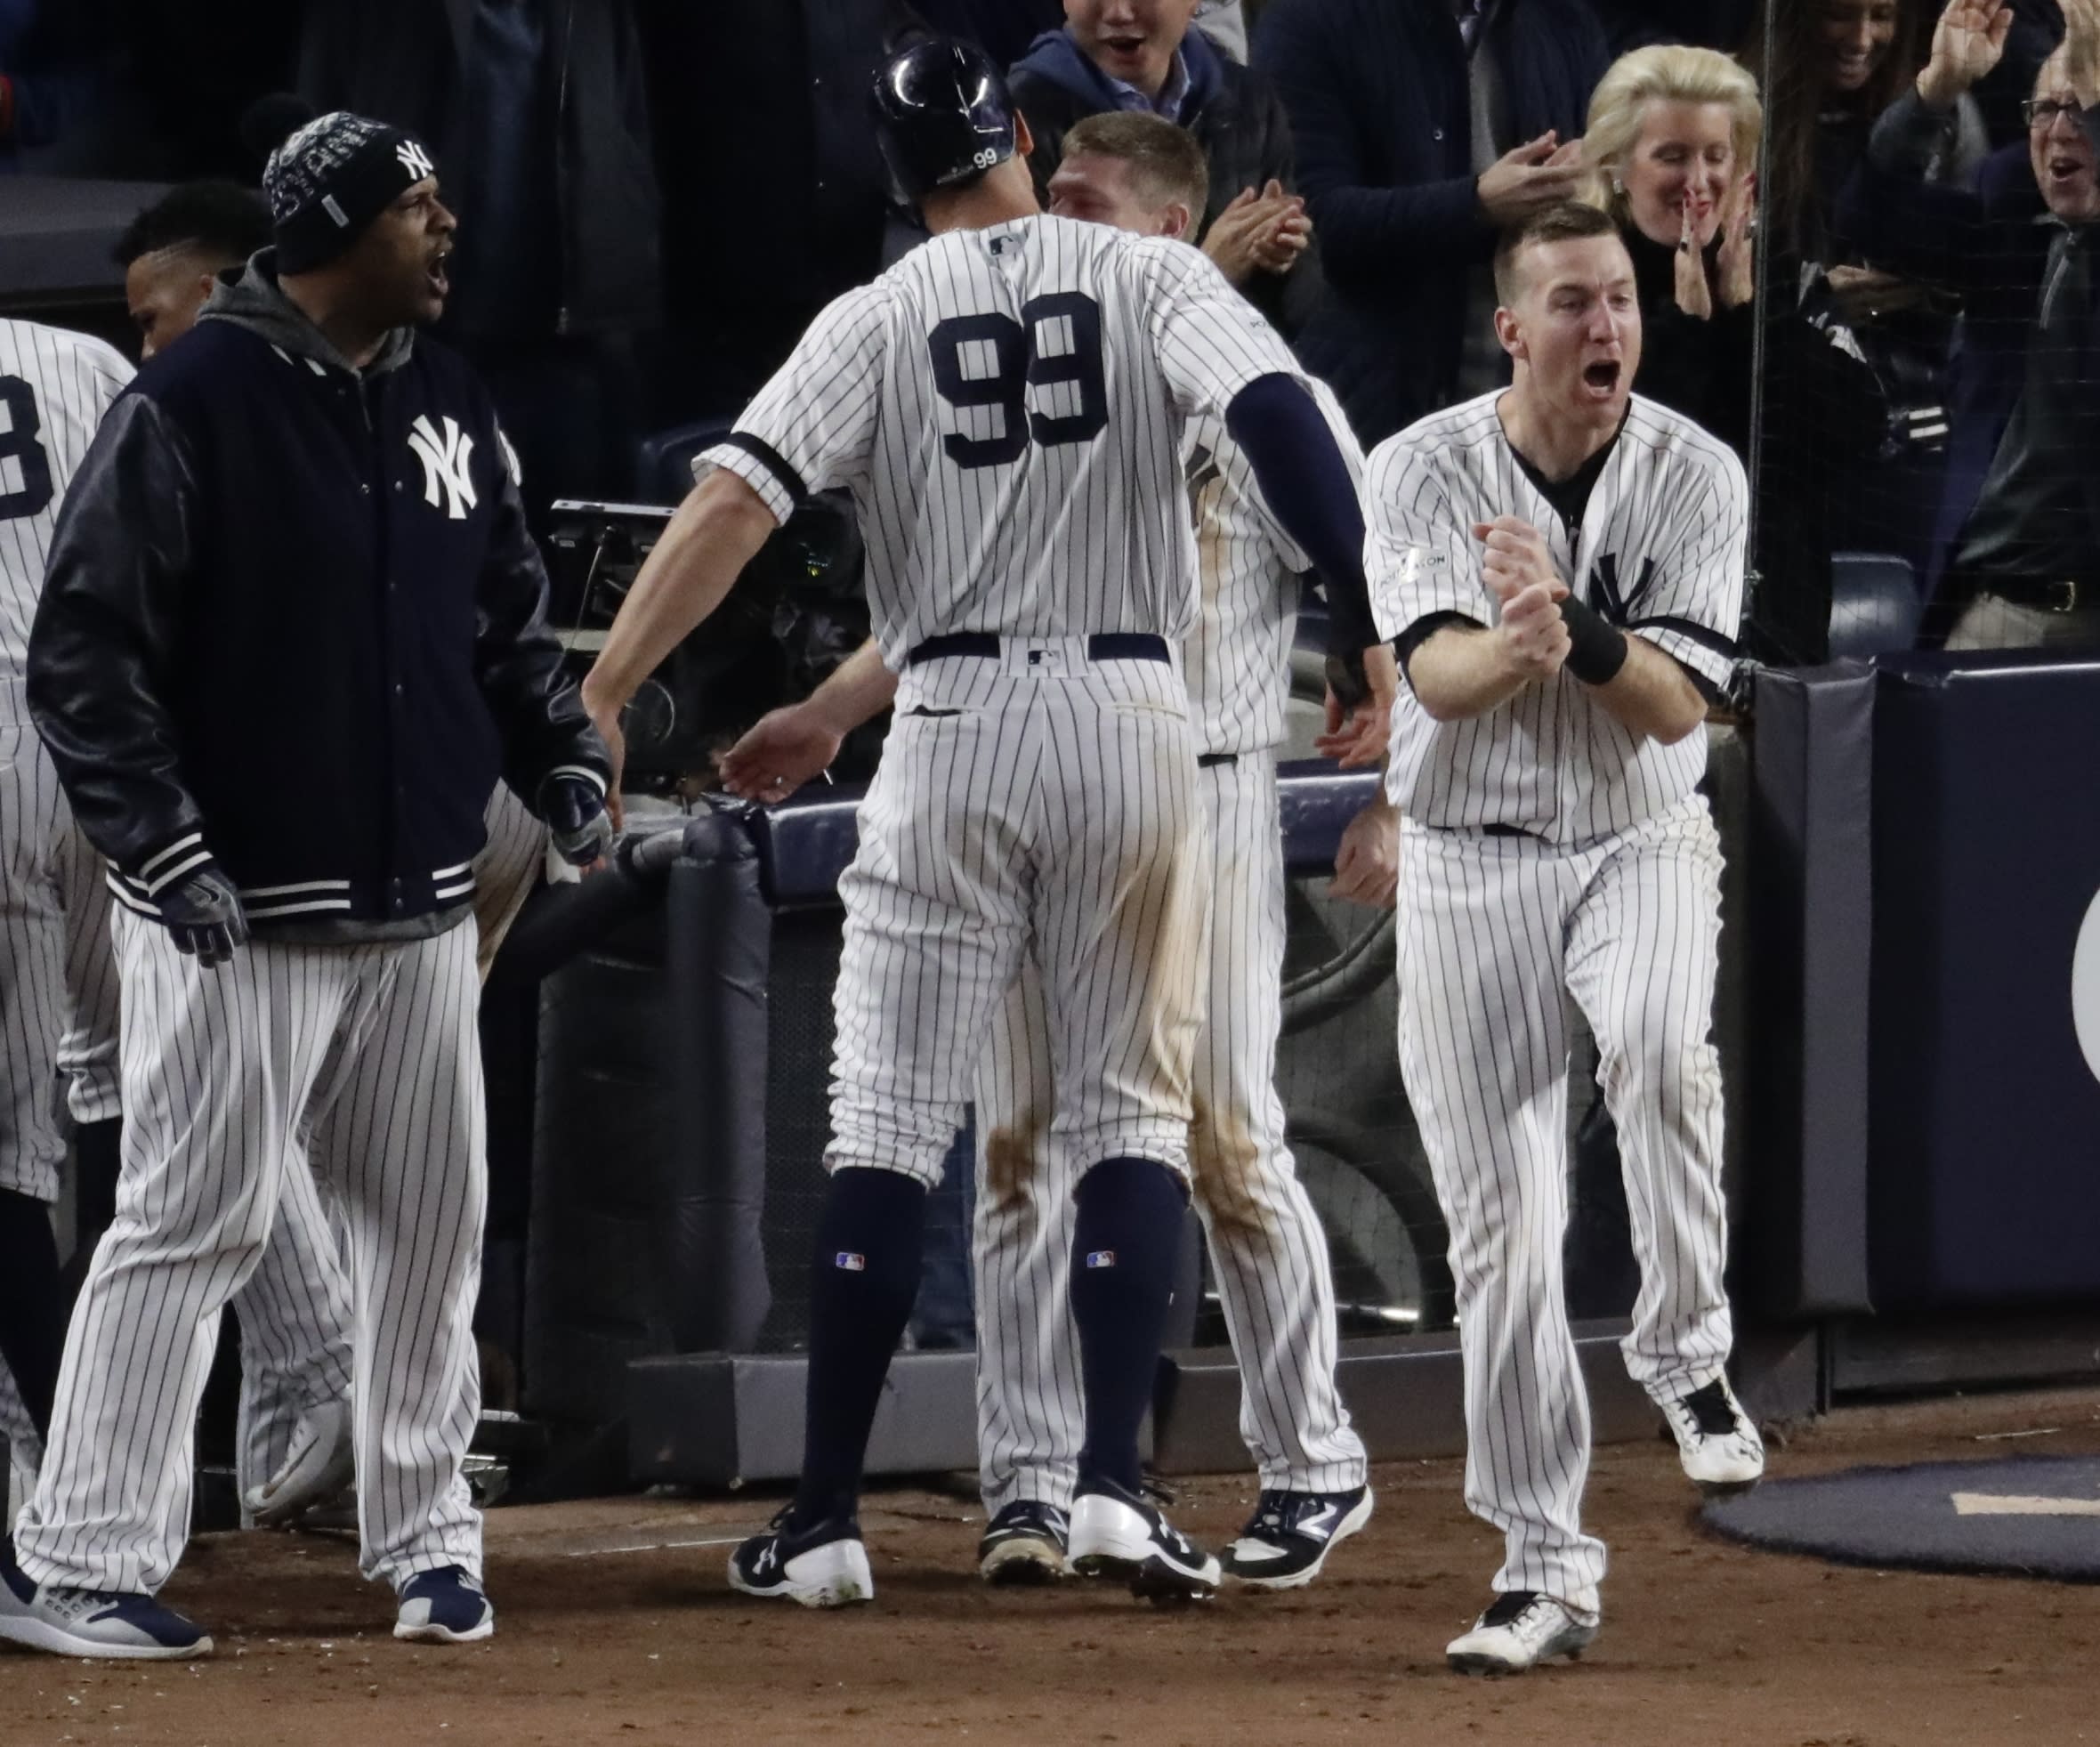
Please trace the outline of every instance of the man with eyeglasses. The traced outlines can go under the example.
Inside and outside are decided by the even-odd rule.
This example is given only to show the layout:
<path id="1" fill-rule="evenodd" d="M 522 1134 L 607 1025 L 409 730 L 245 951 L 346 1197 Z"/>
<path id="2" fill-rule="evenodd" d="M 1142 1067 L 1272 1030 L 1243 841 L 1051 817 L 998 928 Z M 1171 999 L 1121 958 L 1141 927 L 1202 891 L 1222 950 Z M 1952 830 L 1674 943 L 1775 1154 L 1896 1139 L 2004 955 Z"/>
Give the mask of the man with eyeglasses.
<path id="1" fill-rule="evenodd" d="M 1877 122 L 1867 164 L 1844 200 L 1847 225 L 1875 263 L 1952 285 L 1964 294 L 1964 326 L 1950 399 L 1953 433 L 1927 584 L 1930 634 L 1944 631 L 1950 649 L 2100 646 L 2100 276 L 2092 261 L 2100 185 L 2100 0 L 2063 0 L 2066 38 L 2042 67 L 2023 111 L 2028 137 L 1988 159 L 1971 187 L 1925 184 L 1926 166 L 1942 150 L 1959 97 L 1999 64 L 2015 17 L 2009 0 L 1951 0 L 1937 24 L 1930 58 L 1916 85 Z"/>

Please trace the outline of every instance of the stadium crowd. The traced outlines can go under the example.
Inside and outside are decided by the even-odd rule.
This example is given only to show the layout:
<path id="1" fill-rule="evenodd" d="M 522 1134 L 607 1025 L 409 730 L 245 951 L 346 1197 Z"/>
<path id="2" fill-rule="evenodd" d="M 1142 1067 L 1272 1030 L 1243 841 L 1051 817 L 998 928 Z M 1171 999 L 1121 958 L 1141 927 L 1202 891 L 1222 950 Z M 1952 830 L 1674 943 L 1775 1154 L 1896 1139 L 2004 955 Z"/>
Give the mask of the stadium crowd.
<path id="1" fill-rule="evenodd" d="M 974 38 L 1011 68 L 1046 185 L 1067 128 L 1102 109 L 1149 109 L 1190 129 L 1212 169 L 1200 244 L 1336 388 L 1366 444 L 1489 384 L 1507 367 L 1492 337 L 1490 254 L 1498 229 L 1569 194 L 1604 206 L 1619 223 L 1638 266 L 1649 344 L 1637 389 L 1707 425 L 1751 462 L 1759 499 L 1749 651 L 1770 660 L 1815 660 L 1829 653 L 1834 553 L 1889 554 L 1909 569 L 1926 643 L 2084 644 L 2099 631 L 2092 279 L 2084 240 L 2096 213 L 2091 84 L 2093 0 L 741 0 L 699 9 L 654 0 L 0 0 L 0 172 L 254 184 L 264 154 L 303 112 L 351 108 L 432 140 L 461 230 L 444 329 L 489 380 L 537 499 L 630 491 L 639 434 L 731 411 L 767 376 L 817 310 L 916 241 L 866 146 L 868 78 L 885 44 L 917 24 Z"/>

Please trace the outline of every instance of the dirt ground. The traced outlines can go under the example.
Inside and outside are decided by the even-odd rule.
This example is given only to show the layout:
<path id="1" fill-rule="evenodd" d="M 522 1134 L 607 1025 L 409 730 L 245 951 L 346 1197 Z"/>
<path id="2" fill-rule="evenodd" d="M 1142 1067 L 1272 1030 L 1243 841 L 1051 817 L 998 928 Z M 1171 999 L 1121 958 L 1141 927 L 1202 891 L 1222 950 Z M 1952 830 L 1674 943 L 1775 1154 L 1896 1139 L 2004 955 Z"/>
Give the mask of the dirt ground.
<path id="1" fill-rule="evenodd" d="M 1592 1474 L 1589 1517 L 1612 1549 L 1603 1636 L 1584 1662 L 1493 1684 L 1450 1675 L 1441 1647 L 1482 1604 L 1497 1548 L 1463 1510 L 1456 1461 L 1384 1467 L 1376 1517 L 1313 1588 L 1284 1597 L 1232 1591 L 1206 1609 L 1161 1615 L 1113 1590 L 989 1591 L 973 1579 L 974 1504 L 922 1492 L 877 1493 L 865 1514 L 879 1594 L 874 1605 L 830 1615 L 732 1596 L 722 1578 L 728 1543 L 771 1511 L 771 1500 L 629 1500 L 497 1511 L 489 1518 L 489 1579 L 501 1622 L 492 1642 L 448 1651 L 393 1643 L 386 1596 L 357 1581 L 350 1547 L 321 1537 L 214 1536 L 197 1542 L 166 1597 L 211 1627 L 218 1654 L 192 1665 L 83 1664 L 0 1651 L 0 1743 L 106 1742 L 244 1747 L 250 1743 L 566 1743 L 1046 1742 L 1201 1747 L 1239 1743 L 1549 1743 L 1551 1747 L 1914 1747 L 1915 1743 L 2100 1743 L 2100 1590 L 2046 1583 L 1846 1569 L 1732 1547 L 1702 1534 L 1670 1450 L 1648 1444 L 1603 1452 Z M 1871 1463 L 2100 1452 L 2100 1392 L 2084 1390 L 1852 1411 L 1819 1423 L 1773 1453 L 1779 1476 Z M 1248 1484 L 1219 1478 L 1188 1485 L 1176 1520 L 1215 1543 L 1230 1537 L 1251 1500 Z"/>

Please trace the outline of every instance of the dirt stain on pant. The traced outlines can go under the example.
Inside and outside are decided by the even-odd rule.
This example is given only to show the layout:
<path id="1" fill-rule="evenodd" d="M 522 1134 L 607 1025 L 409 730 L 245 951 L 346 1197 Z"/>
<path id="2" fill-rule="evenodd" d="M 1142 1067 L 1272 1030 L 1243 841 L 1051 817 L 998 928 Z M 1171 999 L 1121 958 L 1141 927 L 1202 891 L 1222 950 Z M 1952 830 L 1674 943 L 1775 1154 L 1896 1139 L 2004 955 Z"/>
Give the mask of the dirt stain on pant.
<path id="1" fill-rule="evenodd" d="M 1192 1192 L 1217 1233 L 1269 1232 L 1268 1215 L 1256 1189 L 1260 1164 L 1259 1148 L 1241 1113 L 1229 1109 L 1221 1117 L 1199 1093 L 1193 1097 L 1190 1139 Z"/>
<path id="2" fill-rule="evenodd" d="M 1006 1212 L 1018 1212 L 1033 1205 L 1028 1187 L 1041 1169 L 1043 1149 L 1047 1144 L 1047 1125 L 1036 1109 L 1024 1111 L 1013 1126 L 991 1130 L 985 1140 L 985 1187 L 995 1206 Z"/>

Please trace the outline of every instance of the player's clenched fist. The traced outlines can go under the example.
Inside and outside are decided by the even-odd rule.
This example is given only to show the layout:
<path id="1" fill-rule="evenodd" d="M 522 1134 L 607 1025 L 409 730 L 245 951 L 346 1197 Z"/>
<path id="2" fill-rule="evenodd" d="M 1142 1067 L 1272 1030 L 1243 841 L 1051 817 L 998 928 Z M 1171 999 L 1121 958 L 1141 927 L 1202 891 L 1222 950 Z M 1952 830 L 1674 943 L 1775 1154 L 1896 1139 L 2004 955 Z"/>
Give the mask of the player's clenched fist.
<path id="1" fill-rule="evenodd" d="M 1558 575 L 1543 538 L 1534 527 L 1518 518 L 1506 515 L 1473 528 L 1483 547 L 1482 578 L 1501 604 L 1501 619 L 1496 632 L 1513 670 L 1529 679 L 1545 678 L 1557 671 L 1570 652 L 1570 636 L 1558 606 L 1568 592 Z"/>

